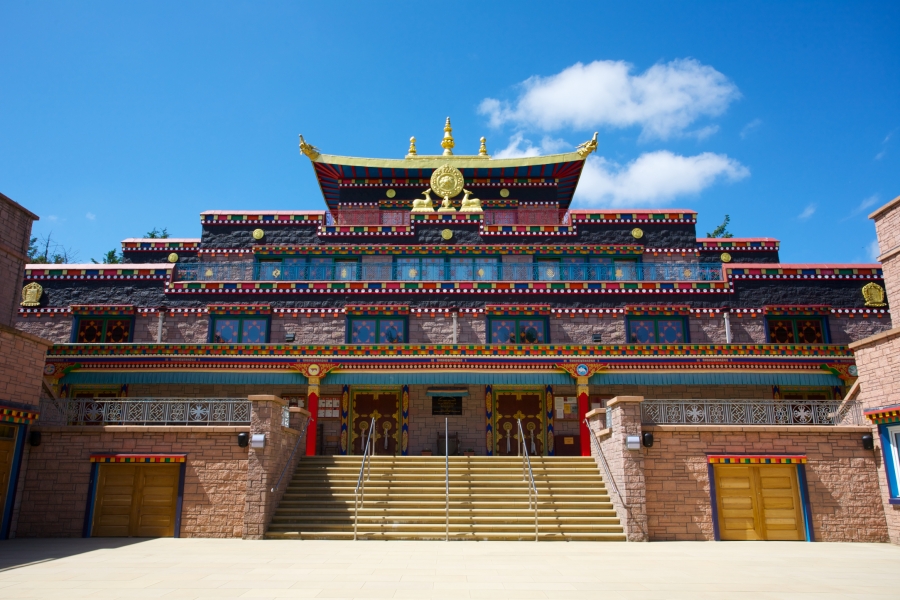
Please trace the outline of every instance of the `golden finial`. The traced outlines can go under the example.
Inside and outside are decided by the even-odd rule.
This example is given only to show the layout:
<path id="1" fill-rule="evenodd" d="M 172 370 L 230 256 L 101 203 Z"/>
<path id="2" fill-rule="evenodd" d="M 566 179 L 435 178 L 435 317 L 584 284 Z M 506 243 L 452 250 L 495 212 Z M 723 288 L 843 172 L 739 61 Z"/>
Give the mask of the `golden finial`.
<path id="1" fill-rule="evenodd" d="M 488 155 L 486 147 L 486 138 L 481 136 L 480 141 L 479 156 L 486 156 Z"/>
<path id="2" fill-rule="evenodd" d="M 408 152 L 408 155 L 413 156 L 417 155 L 416 144 L 416 139 L 414 136 L 410 138 L 410 144 Z"/>
<path id="3" fill-rule="evenodd" d="M 445 122 L 443 141 L 442 139 L 441 145 L 444 149 L 443 154 L 445 156 L 453 155 L 452 149 L 454 148 L 455 144 L 452 134 L 452 129 L 449 115 Z"/>
<path id="4" fill-rule="evenodd" d="M 301 152 L 305 155 L 311 160 L 315 160 L 320 154 L 317 148 L 306 142 L 301 133 L 299 136 L 299 147 Z"/>
<path id="5" fill-rule="evenodd" d="M 597 150 L 598 146 L 598 134 L 599 133 L 595 132 L 592 139 L 587 142 L 581 144 L 577 146 L 576 151 L 582 158 L 586 158 L 588 155 Z"/>

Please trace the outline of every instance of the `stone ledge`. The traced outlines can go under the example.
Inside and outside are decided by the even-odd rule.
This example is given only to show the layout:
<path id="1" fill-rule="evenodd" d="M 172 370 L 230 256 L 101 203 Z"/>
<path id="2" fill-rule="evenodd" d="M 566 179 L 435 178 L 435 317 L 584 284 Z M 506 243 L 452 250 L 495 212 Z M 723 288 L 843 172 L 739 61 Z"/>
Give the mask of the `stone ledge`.
<path id="1" fill-rule="evenodd" d="M 281 397 L 273 395 L 249 395 L 247 399 L 251 402 L 272 402 L 279 405 L 284 406 L 288 406 L 288 401 L 282 399 Z"/>
<path id="2" fill-rule="evenodd" d="M 873 344 L 900 336 L 900 327 L 896 327 L 891 329 L 857 341 L 850 344 L 848 346 L 851 350 L 855 351 Z"/>
<path id="3" fill-rule="evenodd" d="M 644 396 L 617 396 L 607 402 L 607 409 L 621 403 L 640 403 L 644 401 Z"/>
<path id="4" fill-rule="evenodd" d="M 172 433 L 237 433 L 250 431 L 250 425 L 242 426 L 148 426 L 130 425 L 122 426 L 118 425 L 96 426 L 45 426 L 37 424 L 33 427 L 34 431 L 68 433 L 87 433 L 94 432 L 101 433 L 132 432 L 136 433 L 149 432 Z"/>
<path id="5" fill-rule="evenodd" d="M 590 411 L 586 413 L 585 418 L 590 419 L 594 417 L 605 415 L 607 409 L 603 408 L 597 408 Z"/>
<path id="6" fill-rule="evenodd" d="M 726 432 L 766 432 L 797 433 L 871 433 L 871 427 L 866 425 L 850 426 L 829 426 L 825 425 L 813 426 L 779 425 L 700 425 L 682 424 L 678 425 L 666 424 L 642 424 L 642 431 L 666 431 L 677 432 L 682 431 L 686 432 L 691 431 L 703 432 L 707 431 Z"/>
<path id="7" fill-rule="evenodd" d="M 0 324 L 0 332 L 7 333 L 26 339 L 40 345 L 47 347 L 53 346 L 56 342 L 51 341 L 15 328 L 7 326 L 1 323 Z"/>
<path id="8" fill-rule="evenodd" d="M 881 216 L 886 212 L 895 207 L 900 205 L 900 195 L 892 200 L 883 205 L 868 215 L 868 219 L 876 219 Z"/>
<path id="9" fill-rule="evenodd" d="M 606 428 L 596 432 L 595 435 L 598 438 L 613 434 L 611 428 Z"/>

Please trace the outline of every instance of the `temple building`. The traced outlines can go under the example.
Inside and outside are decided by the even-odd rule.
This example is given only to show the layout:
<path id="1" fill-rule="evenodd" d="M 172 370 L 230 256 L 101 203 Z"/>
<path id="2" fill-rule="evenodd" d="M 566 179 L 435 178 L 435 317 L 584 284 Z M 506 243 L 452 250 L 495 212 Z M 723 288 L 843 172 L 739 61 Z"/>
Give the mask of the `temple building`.
<path id="1" fill-rule="evenodd" d="M 695 210 L 579 209 L 571 205 L 586 158 L 597 148 L 597 136 L 565 154 L 505 159 L 492 158 L 482 137 L 475 154 L 459 154 L 448 117 L 438 155 L 419 153 L 415 137 L 402 159 L 371 159 L 326 154 L 300 137 L 300 151 L 309 161 L 322 193 L 325 210 L 212 210 L 201 213 L 199 238 L 124 239 L 122 264 L 25 265 L 16 329 L 49 342 L 35 424 L 22 424 L 13 464 L 20 464 L 5 515 L 13 535 L 127 535 L 321 537 L 348 535 L 353 511 L 342 504 L 334 526 L 304 528 L 296 515 L 326 508 L 303 505 L 305 489 L 353 490 L 366 447 L 382 477 L 401 476 L 409 466 L 439 464 L 439 514 L 417 530 L 464 539 L 531 537 L 506 521 L 483 526 L 444 523 L 444 453 L 453 454 L 452 469 L 469 469 L 468 491 L 529 456 L 541 503 L 576 501 L 560 491 L 578 483 L 597 491 L 596 516 L 540 517 L 540 539 L 775 539 L 887 541 L 888 535 L 870 426 L 849 393 L 858 375 L 850 344 L 892 329 L 881 264 L 781 264 L 776 238 L 698 238 Z M 389 512 L 367 514 L 361 536 L 386 537 L 395 517 Z M 352 470 L 353 485 L 327 480 L 328 468 Z M 447 476 L 447 508 L 462 518 L 466 505 L 451 506 L 453 478 Z M 502 493 L 484 507 L 503 513 Z M 553 468 L 571 468 L 553 480 Z"/>

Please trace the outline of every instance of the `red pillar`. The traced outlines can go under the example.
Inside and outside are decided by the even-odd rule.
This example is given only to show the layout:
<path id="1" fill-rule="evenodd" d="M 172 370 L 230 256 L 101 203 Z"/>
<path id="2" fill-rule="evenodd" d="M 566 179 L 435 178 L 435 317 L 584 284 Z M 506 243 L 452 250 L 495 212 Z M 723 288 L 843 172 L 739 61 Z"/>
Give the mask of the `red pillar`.
<path id="1" fill-rule="evenodd" d="M 318 393 L 318 386 L 311 386 L 308 393 L 307 404 L 307 409 L 310 413 L 310 421 L 307 428 L 306 437 L 306 455 L 311 456 L 316 454 L 317 431 L 318 404 L 319 400 Z"/>
<path id="2" fill-rule="evenodd" d="M 591 434 L 590 430 L 585 422 L 586 415 L 589 410 L 589 397 L 586 384 L 583 389 L 579 384 L 577 398 L 579 419 L 580 443 L 582 456 L 591 456 L 591 446 L 589 436 Z"/>

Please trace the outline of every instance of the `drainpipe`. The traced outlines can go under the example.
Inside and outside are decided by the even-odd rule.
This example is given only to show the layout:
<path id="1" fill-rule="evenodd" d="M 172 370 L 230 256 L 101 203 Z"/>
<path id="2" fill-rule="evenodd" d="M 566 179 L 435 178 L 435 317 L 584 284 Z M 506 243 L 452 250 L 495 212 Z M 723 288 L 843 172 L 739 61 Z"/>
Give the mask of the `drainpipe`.
<path id="1" fill-rule="evenodd" d="M 156 343 L 160 344 L 162 343 L 163 327 L 165 311 L 165 307 L 158 307 L 158 321 L 157 328 Z"/>
<path id="2" fill-rule="evenodd" d="M 724 315 L 725 332 L 726 338 L 726 343 L 731 345 L 732 341 L 732 335 L 730 319 L 730 312 L 725 312 Z"/>
<path id="3" fill-rule="evenodd" d="M 452 344 L 457 344 L 458 342 L 457 324 L 458 312 L 454 311 L 452 314 Z"/>

